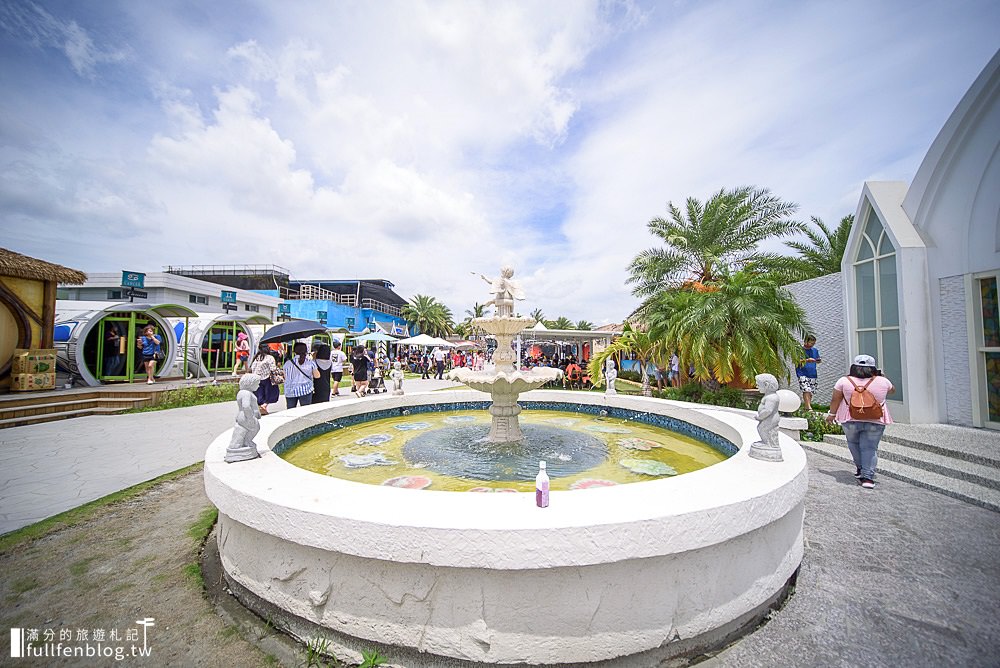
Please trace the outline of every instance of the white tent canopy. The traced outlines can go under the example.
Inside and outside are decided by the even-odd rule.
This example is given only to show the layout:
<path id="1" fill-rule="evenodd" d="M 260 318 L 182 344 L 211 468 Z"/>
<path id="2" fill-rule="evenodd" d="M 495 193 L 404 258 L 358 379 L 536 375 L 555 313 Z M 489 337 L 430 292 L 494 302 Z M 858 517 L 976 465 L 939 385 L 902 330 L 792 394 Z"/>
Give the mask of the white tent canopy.
<path id="1" fill-rule="evenodd" d="M 434 345 L 451 348 L 456 345 L 442 338 L 434 337 Z"/>
<path id="2" fill-rule="evenodd" d="M 395 343 L 402 345 L 431 346 L 436 346 L 441 345 L 441 340 L 430 336 L 426 334 L 421 334 L 416 336 L 399 340 Z"/>

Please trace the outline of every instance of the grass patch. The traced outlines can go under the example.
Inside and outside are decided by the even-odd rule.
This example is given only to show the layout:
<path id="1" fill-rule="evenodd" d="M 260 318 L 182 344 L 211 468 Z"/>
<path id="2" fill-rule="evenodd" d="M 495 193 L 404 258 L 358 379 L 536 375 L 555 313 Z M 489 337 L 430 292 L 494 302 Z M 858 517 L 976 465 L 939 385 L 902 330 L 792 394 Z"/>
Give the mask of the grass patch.
<path id="1" fill-rule="evenodd" d="M 12 589 L 15 596 L 32 590 L 39 586 L 39 581 L 34 577 L 29 577 L 25 578 L 16 579 L 12 584 Z"/>
<path id="2" fill-rule="evenodd" d="M 239 636 L 239 628 L 234 625 L 229 625 L 219 631 L 219 636 L 224 639 L 230 639 Z"/>
<path id="3" fill-rule="evenodd" d="M 103 557 L 105 555 L 98 555 L 85 558 L 74 563 L 69 566 L 70 573 L 75 577 L 81 577 L 89 571 L 91 562 Z"/>
<path id="4" fill-rule="evenodd" d="M 184 575 L 195 585 L 200 589 L 204 589 L 205 585 L 203 575 L 199 563 L 193 562 L 185 565 L 183 569 Z"/>
<path id="5" fill-rule="evenodd" d="M 156 555 L 148 555 L 138 559 L 134 561 L 132 565 L 134 566 L 133 573 L 140 567 L 152 562 L 156 559 Z"/>
<path id="6" fill-rule="evenodd" d="M 188 535 L 200 549 L 207 539 L 218 518 L 218 509 L 213 506 L 203 509 L 198 518 L 187 530 Z M 184 566 L 184 574 L 196 585 L 201 589 L 205 588 L 204 578 L 201 568 L 200 559 L 196 558 L 194 562 L 189 563 Z"/>
<path id="7" fill-rule="evenodd" d="M 92 518 L 99 511 L 115 503 L 131 499 L 162 483 L 201 469 L 204 464 L 200 462 L 191 466 L 168 473 L 153 479 L 114 493 L 28 526 L 0 536 L 0 554 L 5 553 L 17 546 L 33 541 L 60 530 L 77 525 Z"/>
<path id="8" fill-rule="evenodd" d="M 238 383 L 224 382 L 217 385 L 212 384 L 169 390 L 159 394 L 156 405 L 124 411 L 124 413 L 131 413 L 148 412 L 231 401 L 234 401 L 239 390 Z"/>
<path id="9" fill-rule="evenodd" d="M 218 508 L 211 506 L 202 511 L 197 519 L 187 530 L 188 536 L 200 546 L 206 540 L 209 533 L 216 522 L 218 517 Z"/>

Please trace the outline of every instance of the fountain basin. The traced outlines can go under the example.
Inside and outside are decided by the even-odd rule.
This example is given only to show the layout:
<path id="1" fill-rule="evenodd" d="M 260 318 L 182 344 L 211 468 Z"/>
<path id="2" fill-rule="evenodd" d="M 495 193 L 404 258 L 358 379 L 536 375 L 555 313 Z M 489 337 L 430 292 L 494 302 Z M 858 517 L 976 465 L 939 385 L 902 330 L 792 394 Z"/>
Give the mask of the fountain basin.
<path id="1" fill-rule="evenodd" d="M 597 661 L 646 652 L 677 654 L 716 644 L 759 614 L 781 593 L 801 561 L 803 500 L 806 489 L 805 456 L 796 443 L 782 436 L 783 463 L 764 462 L 748 458 L 749 444 L 757 439 L 755 421 L 722 410 L 648 398 L 551 391 L 527 393 L 524 400 L 585 405 L 646 412 L 687 422 L 731 441 L 740 451 L 722 463 L 674 478 L 621 486 L 552 493 L 549 509 L 536 508 L 533 494 L 462 494 L 373 486 L 327 477 L 296 468 L 270 452 L 270 447 L 300 431 L 322 431 L 322 422 L 373 411 L 484 400 L 484 394 L 465 390 L 345 401 L 290 410 L 264 419 L 257 440 L 262 458 L 248 462 L 224 464 L 228 433 L 218 436 L 206 453 L 205 478 L 207 494 L 220 509 L 218 539 L 222 564 L 231 588 L 248 606 L 274 608 L 312 628 L 394 646 L 414 665 L 433 665 L 440 657 L 490 663 L 550 664 Z"/>
<path id="2" fill-rule="evenodd" d="M 445 376 L 450 380 L 456 380 L 478 391 L 516 397 L 522 393 L 535 389 L 546 383 L 560 380 L 563 376 L 563 372 L 559 369 L 544 367 L 537 367 L 527 371 L 496 371 L 492 372 L 476 371 L 466 368 L 459 367 L 448 372 Z"/>

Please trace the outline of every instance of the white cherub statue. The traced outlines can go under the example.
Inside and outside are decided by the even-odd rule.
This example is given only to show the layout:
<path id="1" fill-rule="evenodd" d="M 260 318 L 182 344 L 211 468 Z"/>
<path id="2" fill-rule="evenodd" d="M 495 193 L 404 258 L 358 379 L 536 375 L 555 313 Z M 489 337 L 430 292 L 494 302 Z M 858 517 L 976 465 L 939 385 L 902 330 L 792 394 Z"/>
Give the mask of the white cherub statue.
<path id="1" fill-rule="evenodd" d="M 401 362 L 397 360 L 393 364 L 393 368 L 390 373 L 390 377 L 393 383 L 392 395 L 403 395 L 404 393 L 403 389 L 402 389 L 404 377 L 404 371 L 403 373 Z"/>
<path id="2" fill-rule="evenodd" d="M 778 382 L 774 375 L 764 373 L 755 377 L 757 387 L 764 395 L 759 405 L 757 413 L 759 441 L 752 444 L 750 452 L 751 457 L 768 461 L 783 461 L 778 439 L 780 415 L 779 410 Z"/>
<path id="3" fill-rule="evenodd" d="M 606 383 L 606 395 L 616 395 L 617 393 L 615 386 L 617 375 L 617 369 L 614 357 L 610 356 L 606 359 L 604 371 L 604 376 Z"/>
<path id="4" fill-rule="evenodd" d="M 255 393 L 260 383 L 261 378 L 249 372 L 240 377 L 239 384 L 240 389 L 237 394 L 236 399 L 238 410 L 231 440 L 226 452 L 225 461 L 230 462 L 244 461 L 260 457 L 253 439 L 259 431 L 260 413 Z"/>
<path id="5" fill-rule="evenodd" d="M 495 306 L 495 317 L 514 317 L 514 299 L 525 300 L 525 294 L 517 282 L 513 280 L 514 270 L 508 264 L 501 268 L 499 277 L 491 279 L 481 274 L 478 275 L 486 282 L 490 284 L 490 293 L 495 295 L 493 302 Z"/>

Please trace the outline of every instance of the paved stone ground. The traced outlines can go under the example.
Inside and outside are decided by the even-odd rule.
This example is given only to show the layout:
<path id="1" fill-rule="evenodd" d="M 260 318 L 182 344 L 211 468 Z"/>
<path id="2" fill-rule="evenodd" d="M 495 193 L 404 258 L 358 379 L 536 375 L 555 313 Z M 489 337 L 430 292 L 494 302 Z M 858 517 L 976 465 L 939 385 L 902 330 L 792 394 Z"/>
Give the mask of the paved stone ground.
<path id="1" fill-rule="evenodd" d="M 921 667 L 1000 666 L 1000 514 L 904 482 L 881 477 L 874 491 L 860 488 L 847 464 L 808 451 L 810 481 L 805 516 L 805 554 L 794 597 L 766 625 L 703 665 L 710 667 L 849 666 Z"/>
<path id="2" fill-rule="evenodd" d="M 235 411 L 232 401 L 178 409 L 121 415 L 84 417 L 0 430 L 0 534 L 7 533 L 120 490 L 202 461 L 208 444 L 220 433 L 233 426 Z M 409 392 L 429 391 L 457 385 L 450 381 L 408 379 L 404 387 Z M 283 397 L 271 409 L 272 413 L 283 409 L 285 403 Z"/>
<path id="3" fill-rule="evenodd" d="M 810 451 L 808 455 L 810 480 L 805 522 L 805 555 L 795 595 L 766 625 L 701 665 L 708 667 L 865 666 L 936 668 L 940 666 L 998 666 L 1000 659 L 1000 514 L 899 481 L 881 477 L 875 490 L 861 490 L 846 464 Z M 95 417 L 0 431 L 0 510 L 46 503 L 49 496 L 67 506 L 34 513 L 59 512 L 116 490 L 199 461 L 209 440 L 232 423 L 232 407 L 226 404 L 116 417 Z M 53 549 L 73 563 L 76 544 Z M 189 493 L 203 499 L 199 478 L 193 477 Z M 103 480 L 101 489 L 87 486 L 90 478 Z M 75 452 L 87 452 L 72 465 Z M 142 455 L 125 454 L 137 448 Z M 191 442 L 190 452 L 181 444 Z"/>

